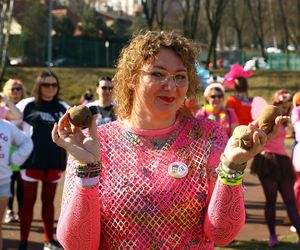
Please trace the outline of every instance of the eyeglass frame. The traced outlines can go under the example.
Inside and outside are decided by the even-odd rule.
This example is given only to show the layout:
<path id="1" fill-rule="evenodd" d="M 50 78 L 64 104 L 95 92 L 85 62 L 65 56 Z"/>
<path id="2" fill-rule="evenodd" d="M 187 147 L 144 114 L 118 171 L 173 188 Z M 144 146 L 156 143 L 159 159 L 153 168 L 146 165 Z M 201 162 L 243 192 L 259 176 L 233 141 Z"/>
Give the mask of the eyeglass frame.
<path id="1" fill-rule="evenodd" d="M 164 70 L 153 70 L 149 71 L 141 70 L 140 71 L 145 74 L 151 78 L 154 78 L 153 80 L 154 81 L 158 81 L 159 85 L 165 85 L 169 80 L 171 76 L 173 80 L 177 87 L 183 87 L 187 86 L 189 81 L 188 80 L 188 75 L 186 71 L 184 71 L 186 77 L 187 78 L 182 80 L 187 81 L 183 84 L 178 84 L 178 83 L 175 77 L 179 75 L 180 75 L 180 73 L 174 74 L 170 74 L 168 71 Z M 155 78 L 159 76 L 154 76 L 153 73 L 166 73 L 165 77 L 166 78 L 162 80 L 156 79 Z"/>
<path id="2" fill-rule="evenodd" d="M 18 91 L 16 92 L 23 91 L 23 88 L 21 87 L 12 87 L 11 90 L 11 92 Z"/>
<path id="3" fill-rule="evenodd" d="M 224 98 L 224 95 L 220 94 L 214 94 L 216 95 L 211 95 L 210 98 L 214 99 L 218 98 L 219 99 Z"/>
<path id="4" fill-rule="evenodd" d="M 113 90 L 113 87 L 111 86 L 99 86 L 102 90 L 106 90 L 111 91 Z"/>
<path id="5" fill-rule="evenodd" d="M 58 83 L 40 83 L 41 86 L 49 89 L 50 87 L 54 88 L 58 88 Z"/>

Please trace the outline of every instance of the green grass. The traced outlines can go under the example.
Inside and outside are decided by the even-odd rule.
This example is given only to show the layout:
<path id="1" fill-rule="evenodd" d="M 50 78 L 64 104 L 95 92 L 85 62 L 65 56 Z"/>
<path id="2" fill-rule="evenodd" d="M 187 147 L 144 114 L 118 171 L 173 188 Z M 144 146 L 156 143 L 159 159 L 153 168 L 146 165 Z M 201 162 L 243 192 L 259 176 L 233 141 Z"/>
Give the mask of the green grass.
<path id="1" fill-rule="evenodd" d="M 260 241 L 253 240 L 249 241 L 235 241 L 227 246 L 228 247 L 217 247 L 214 249 L 219 250 L 269 250 L 274 248 L 272 248 L 268 247 L 267 242 L 268 241 Z M 294 245 L 298 240 L 296 234 L 292 234 L 287 236 L 279 237 L 280 244 L 275 248 L 273 249 L 279 250 L 293 250 L 300 249 Z"/>
<path id="2" fill-rule="evenodd" d="M 114 72 L 114 69 L 100 68 L 53 68 L 53 70 L 57 75 L 61 83 L 61 98 L 70 104 L 73 105 L 78 103 L 81 95 L 85 92 L 86 88 L 95 88 L 95 81 L 101 76 L 106 75 L 113 76 Z M 281 88 L 285 88 L 290 91 L 293 92 L 300 90 L 300 81 L 299 72 L 293 71 L 262 71 L 255 71 L 254 75 L 249 78 L 249 92 L 250 96 L 254 96 L 258 95 L 263 97 L 267 100 L 270 101 L 275 91 Z M 23 67 L 7 67 L 6 69 L 5 78 L 14 77 L 20 78 L 25 83 L 28 93 L 30 93 L 33 84 L 37 75 L 43 70 L 47 70 L 47 68 Z M 224 76 L 227 71 L 218 71 L 218 75 Z M 229 90 L 227 94 L 231 93 Z"/>
<path id="3" fill-rule="evenodd" d="M 100 77 L 106 75 L 113 76 L 115 70 L 104 68 L 53 68 L 53 72 L 57 75 L 60 81 L 61 86 L 60 95 L 61 99 L 62 99 L 71 105 L 79 104 L 80 97 L 85 91 L 88 87 L 89 88 L 95 89 L 96 80 Z M 7 67 L 5 74 L 5 79 L 8 79 L 9 77 L 13 77 L 21 79 L 24 83 L 26 87 L 27 91 L 27 95 L 30 96 L 31 90 L 36 78 L 40 72 L 48 69 L 46 68 L 24 67 Z"/>

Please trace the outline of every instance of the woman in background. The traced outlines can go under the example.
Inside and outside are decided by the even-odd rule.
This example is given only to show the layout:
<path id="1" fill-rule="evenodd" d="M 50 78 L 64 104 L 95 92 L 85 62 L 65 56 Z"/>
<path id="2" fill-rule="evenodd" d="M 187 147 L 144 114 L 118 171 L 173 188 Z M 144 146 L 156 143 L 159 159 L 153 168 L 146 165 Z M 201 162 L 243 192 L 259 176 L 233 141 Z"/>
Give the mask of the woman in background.
<path id="1" fill-rule="evenodd" d="M 248 125 L 252 120 L 251 112 L 252 102 L 252 98 L 248 96 L 248 82 L 247 78 L 253 75 L 253 72 L 248 70 L 244 70 L 242 66 L 238 64 L 233 64 L 231 67 L 230 72 L 225 75 L 224 86 L 235 90 L 235 94 L 229 96 L 227 100 L 226 107 L 234 110 L 238 118 L 239 125 Z"/>
<path id="2" fill-rule="evenodd" d="M 222 125 L 226 132 L 229 137 L 231 136 L 234 129 L 238 124 L 238 119 L 233 109 L 227 108 L 223 106 L 224 100 L 225 89 L 221 83 L 215 83 L 208 84 L 204 92 L 204 96 L 207 104 L 202 107 L 195 115 L 196 118 L 205 117 L 215 121 Z"/>
<path id="3" fill-rule="evenodd" d="M 33 151 L 29 157 L 21 167 L 21 177 L 23 181 L 23 201 L 20 214 L 21 226 L 21 242 L 18 250 L 26 250 L 28 247 L 28 238 L 33 216 L 34 206 L 37 196 L 38 182 L 42 183 L 41 199 L 42 201 L 42 218 L 45 236 L 44 245 L 44 250 L 61 249 L 59 245 L 54 239 L 54 201 L 57 185 L 61 181 L 66 165 L 66 151 L 54 144 L 51 138 L 51 131 L 54 125 L 67 110 L 68 105 L 59 99 L 59 93 L 60 87 L 58 78 L 53 72 L 45 71 L 38 76 L 32 91 L 33 97 L 22 100 L 17 105 L 23 113 L 23 120 L 32 126 L 32 139 L 34 143 Z"/>
<path id="4" fill-rule="evenodd" d="M 271 247 L 277 246 L 279 243 L 276 233 L 275 227 L 276 221 L 276 207 L 277 193 L 279 191 L 286 206 L 288 215 L 300 238 L 300 219 L 297 208 L 293 189 L 295 177 L 292 161 L 285 149 L 285 144 L 284 144 L 286 132 L 286 126 L 282 125 L 277 136 L 269 140 L 261 153 L 255 156 L 251 166 L 251 172 L 257 174 L 262 185 L 266 200 L 265 205 L 265 218 L 268 228 L 270 234 L 268 244 Z M 280 90 L 275 93 L 273 100 L 273 104 L 281 109 L 283 115 L 289 115 L 291 110 L 292 100 L 292 95 L 285 90 Z M 297 244 L 300 248 L 300 240 Z"/>
<path id="5" fill-rule="evenodd" d="M 22 181 L 19 174 L 20 169 L 19 165 L 12 164 L 11 167 L 13 173 L 11 177 L 11 192 L 12 196 L 9 198 L 8 205 L 8 209 L 7 209 L 4 221 L 6 223 L 19 222 L 19 212 L 21 207 L 22 201 L 22 194 L 23 190 L 22 185 Z M 15 78 L 11 78 L 7 81 L 6 81 L 3 87 L 3 94 L 9 98 L 15 105 L 25 97 L 25 87 L 22 81 Z M 23 131 L 23 124 L 22 119 L 18 119 L 20 120 L 15 120 L 11 121 L 19 128 Z M 17 198 L 18 212 L 14 212 L 13 207 L 14 200 L 15 196 Z M 11 154 L 16 149 L 16 145 L 12 145 L 11 150 Z"/>

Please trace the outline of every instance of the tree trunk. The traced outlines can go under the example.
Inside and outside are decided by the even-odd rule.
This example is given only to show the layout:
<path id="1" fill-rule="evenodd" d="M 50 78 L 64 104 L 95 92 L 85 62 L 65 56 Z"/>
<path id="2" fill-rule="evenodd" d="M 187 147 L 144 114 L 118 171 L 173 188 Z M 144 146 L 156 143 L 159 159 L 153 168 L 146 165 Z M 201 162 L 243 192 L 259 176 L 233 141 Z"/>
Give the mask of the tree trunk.
<path id="1" fill-rule="evenodd" d="M 0 31 L 1 33 L 1 44 L 0 51 L 1 55 L 0 74 L 0 78 L 2 82 L 4 76 L 6 64 L 6 60 L 8 47 L 9 41 L 10 29 L 12 17 L 13 8 L 14 0 L 7 0 L 6 6 L 3 6 L 3 10 L 1 13 L 1 20 L 2 26 Z M 4 34 L 4 30 L 6 31 Z"/>
<path id="2" fill-rule="evenodd" d="M 289 69 L 290 67 L 289 50 L 288 51 L 289 39 L 289 35 L 287 23 L 286 21 L 286 17 L 283 5 L 282 0 L 278 0 L 280 9 L 281 17 L 282 26 L 283 30 L 284 42 L 284 51 L 285 51 L 287 56 L 286 61 L 287 68 Z"/>

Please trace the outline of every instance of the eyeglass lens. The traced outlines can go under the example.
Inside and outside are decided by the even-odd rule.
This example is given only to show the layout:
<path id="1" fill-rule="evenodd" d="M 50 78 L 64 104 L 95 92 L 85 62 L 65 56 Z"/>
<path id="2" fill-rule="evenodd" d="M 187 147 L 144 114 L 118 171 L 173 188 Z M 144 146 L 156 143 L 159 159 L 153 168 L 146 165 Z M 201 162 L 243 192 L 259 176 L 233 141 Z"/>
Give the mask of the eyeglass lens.
<path id="1" fill-rule="evenodd" d="M 220 99 L 224 96 L 221 95 L 211 95 L 212 100 L 213 99 L 218 98 Z"/>
<path id="2" fill-rule="evenodd" d="M 20 87 L 15 87 L 11 89 L 12 93 L 14 91 L 21 91 L 23 89 Z"/>
<path id="3" fill-rule="evenodd" d="M 101 85 L 101 89 L 104 90 L 110 90 L 110 92 L 113 88 L 114 87 L 102 86 Z"/>
<path id="4" fill-rule="evenodd" d="M 57 88 L 57 83 L 42 83 L 41 85 L 47 88 L 53 87 L 51 88 Z"/>

